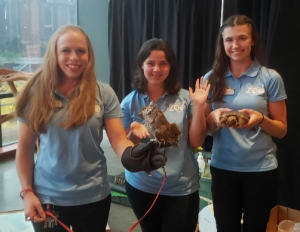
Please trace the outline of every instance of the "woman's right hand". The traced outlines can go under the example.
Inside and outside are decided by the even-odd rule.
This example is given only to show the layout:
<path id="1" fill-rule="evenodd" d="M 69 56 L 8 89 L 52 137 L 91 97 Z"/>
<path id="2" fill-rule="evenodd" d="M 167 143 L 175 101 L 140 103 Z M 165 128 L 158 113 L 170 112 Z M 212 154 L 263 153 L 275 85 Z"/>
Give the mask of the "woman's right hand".
<path id="1" fill-rule="evenodd" d="M 130 126 L 131 132 L 132 134 L 141 139 L 145 138 L 150 136 L 150 135 L 145 125 L 141 124 L 137 122 L 133 122 L 133 124 L 132 122 Z"/>
<path id="2" fill-rule="evenodd" d="M 32 192 L 27 192 L 24 194 L 23 201 L 25 218 L 29 218 L 28 219 L 33 221 L 34 222 L 41 222 L 45 220 L 46 215 L 43 208 L 42 207 L 40 202 L 36 195 Z"/>
<path id="3" fill-rule="evenodd" d="M 226 108 L 219 108 L 215 110 L 210 113 L 211 116 L 217 127 L 227 127 L 229 126 L 220 123 L 220 117 L 224 112 L 228 112 L 232 111 L 232 109 Z"/>

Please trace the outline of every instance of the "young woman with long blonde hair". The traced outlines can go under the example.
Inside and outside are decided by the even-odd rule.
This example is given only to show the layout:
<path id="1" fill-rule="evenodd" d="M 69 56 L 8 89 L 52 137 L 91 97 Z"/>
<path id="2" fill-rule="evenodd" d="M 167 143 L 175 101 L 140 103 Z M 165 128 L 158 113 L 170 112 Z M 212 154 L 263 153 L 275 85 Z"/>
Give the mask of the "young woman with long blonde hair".
<path id="1" fill-rule="evenodd" d="M 22 189 L 20 194 L 23 199 L 25 218 L 32 221 L 35 231 L 44 231 L 45 209 L 60 213 L 58 219 L 75 231 L 85 232 L 105 231 L 110 207 L 110 189 L 107 177 L 107 166 L 104 152 L 101 148 L 104 127 L 113 148 L 125 167 L 133 172 L 140 171 L 150 171 L 165 165 L 166 161 L 162 152 L 156 149 L 156 142 L 134 146 L 127 138 L 121 122 L 122 112 L 117 97 L 110 86 L 96 81 L 94 66 L 95 61 L 91 43 L 85 32 L 79 26 L 67 25 L 59 28 L 50 39 L 43 63 L 40 69 L 36 72 L 17 97 L 16 110 L 19 122 L 19 135 L 16 156 L 16 165 Z M 37 138 L 40 142 L 36 161 L 34 164 L 34 151 Z M 56 232 L 65 230 L 60 224 L 50 230 Z"/>

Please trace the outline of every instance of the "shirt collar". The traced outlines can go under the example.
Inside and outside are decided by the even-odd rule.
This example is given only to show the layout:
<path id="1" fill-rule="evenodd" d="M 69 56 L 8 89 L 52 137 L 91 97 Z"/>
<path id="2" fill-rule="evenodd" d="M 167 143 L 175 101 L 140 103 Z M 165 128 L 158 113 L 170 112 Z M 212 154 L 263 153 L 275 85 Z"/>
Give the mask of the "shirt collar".
<path id="1" fill-rule="evenodd" d="M 61 92 L 60 93 L 59 89 L 56 88 L 55 90 L 55 94 L 63 98 L 65 98 Z"/>
<path id="2" fill-rule="evenodd" d="M 144 98 L 149 98 L 148 94 L 145 92 L 146 93 L 142 93 L 138 92 L 139 97 L 143 98 L 146 99 Z M 160 99 L 164 99 L 168 94 L 166 91 L 160 98 Z"/>
<path id="3" fill-rule="evenodd" d="M 259 62 L 255 59 L 254 60 L 251 65 L 248 69 L 243 75 L 245 75 L 249 77 L 253 77 L 257 76 L 257 74 L 261 66 Z M 228 65 L 227 70 L 225 73 L 225 77 L 228 77 L 233 76 L 229 68 L 229 67 Z"/>
<path id="4" fill-rule="evenodd" d="M 74 88 L 73 90 L 69 97 L 68 98 L 63 95 L 59 90 L 57 87 L 55 90 L 55 94 L 61 98 L 63 99 L 70 100 L 74 98 L 75 96 L 75 94 L 76 92 Z"/>

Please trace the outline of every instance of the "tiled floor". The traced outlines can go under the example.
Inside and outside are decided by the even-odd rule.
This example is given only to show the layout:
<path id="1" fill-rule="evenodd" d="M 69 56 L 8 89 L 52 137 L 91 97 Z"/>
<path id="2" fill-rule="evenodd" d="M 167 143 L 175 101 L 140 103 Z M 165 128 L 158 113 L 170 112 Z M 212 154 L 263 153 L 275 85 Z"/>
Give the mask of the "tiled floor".
<path id="1" fill-rule="evenodd" d="M 21 189 L 18 178 L 13 157 L 12 158 L 0 159 L 0 213 L 17 210 L 23 209 L 23 204 L 21 198 L 19 197 L 19 193 Z M 133 224 L 136 220 L 131 208 L 123 205 L 112 203 L 108 222 L 111 230 L 111 232 L 126 232 Z M 116 156 L 113 151 L 105 134 L 103 141 L 101 145 L 106 154 L 108 166 L 108 171 L 109 175 L 117 175 L 124 171 L 120 161 Z M 16 232 L 20 231 L 24 232 L 31 231 L 29 229 L 25 230 L 17 230 L 20 225 L 31 226 L 25 222 L 20 222 L 17 220 L 24 220 L 17 216 L 21 214 L 11 214 L 12 220 L 15 220 L 14 226 L 16 230 L 8 229 L 4 230 L 4 221 L 0 219 L 0 232 Z M 139 225 L 132 232 L 142 232 Z"/>

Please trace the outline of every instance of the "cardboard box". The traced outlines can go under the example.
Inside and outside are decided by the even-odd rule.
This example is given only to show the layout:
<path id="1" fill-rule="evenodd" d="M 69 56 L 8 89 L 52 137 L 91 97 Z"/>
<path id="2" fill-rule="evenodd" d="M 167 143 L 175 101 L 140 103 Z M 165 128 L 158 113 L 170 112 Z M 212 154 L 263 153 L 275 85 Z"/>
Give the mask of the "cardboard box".
<path id="1" fill-rule="evenodd" d="M 271 210 L 270 215 L 269 221 L 268 223 L 266 232 L 277 232 L 278 230 L 278 224 L 283 220 L 289 220 L 297 222 L 300 222 L 300 211 L 295 210 L 290 208 L 278 205 Z"/>

